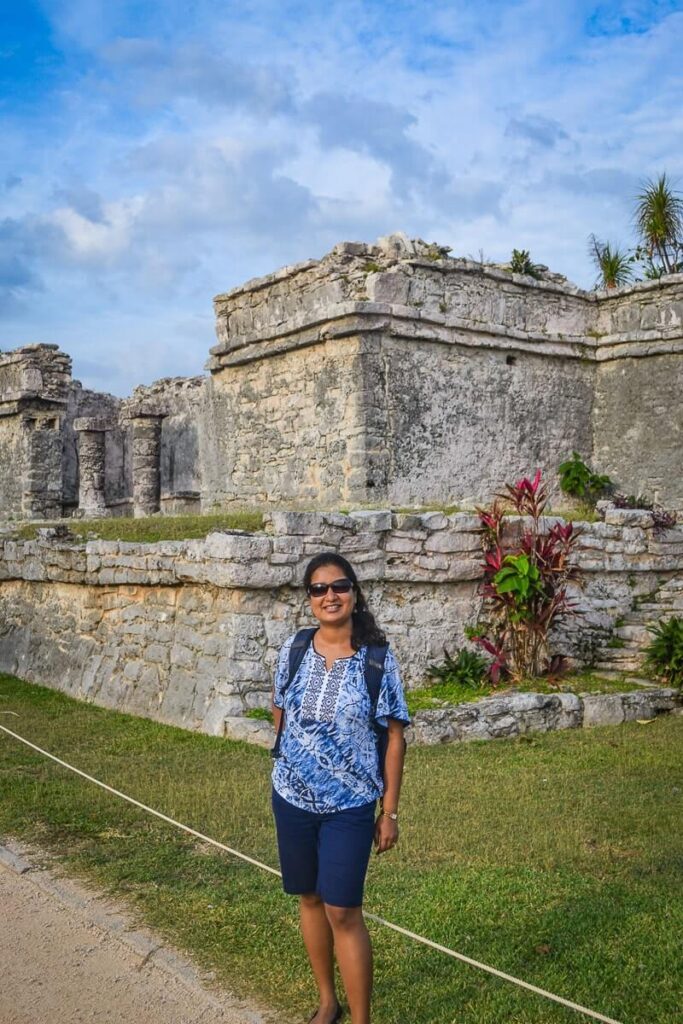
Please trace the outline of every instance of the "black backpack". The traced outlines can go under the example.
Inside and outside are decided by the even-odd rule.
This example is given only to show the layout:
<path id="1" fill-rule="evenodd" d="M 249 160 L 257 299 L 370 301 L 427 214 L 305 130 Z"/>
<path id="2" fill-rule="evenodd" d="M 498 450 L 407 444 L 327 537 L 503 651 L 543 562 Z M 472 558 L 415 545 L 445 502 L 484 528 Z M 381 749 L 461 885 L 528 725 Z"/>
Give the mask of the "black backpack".
<path id="1" fill-rule="evenodd" d="M 376 721 L 375 715 L 388 645 L 368 645 L 364 670 L 365 681 L 371 701 L 372 721 L 377 737 L 378 756 L 380 771 L 383 775 L 384 762 L 388 739 L 388 729 Z M 292 642 L 289 652 L 289 670 L 287 682 L 282 692 L 282 697 L 294 678 L 316 631 L 317 626 L 300 630 Z M 280 745 L 284 719 L 284 710 L 283 710 L 274 746 L 271 750 L 271 757 L 280 758 Z"/>

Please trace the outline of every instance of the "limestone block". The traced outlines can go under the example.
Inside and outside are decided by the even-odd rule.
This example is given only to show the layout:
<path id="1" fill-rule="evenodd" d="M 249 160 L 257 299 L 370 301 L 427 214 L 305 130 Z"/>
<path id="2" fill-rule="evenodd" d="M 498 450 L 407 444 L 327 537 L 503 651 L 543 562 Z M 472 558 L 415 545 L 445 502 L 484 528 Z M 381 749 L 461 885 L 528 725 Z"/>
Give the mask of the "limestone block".
<path id="1" fill-rule="evenodd" d="M 662 687 L 657 689 L 644 691 L 636 691 L 623 694 L 622 700 L 624 715 L 624 720 L 629 721 L 637 719 L 647 719 L 683 707 L 683 694 L 674 688 Z"/>
<path id="2" fill-rule="evenodd" d="M 425 552 L 437 552 L 448 553 L 472 551 L 481 552 L 481 538 L 478 534 L 445 530 L 425 539 L 424 546 Z"/>
<path id="3" fill-rule="evenodd" d="M 205 556 L 210 559 L 227 559 L 235 561 L 250 563 L 254 561 L 268 558 L 272 550 L 272 543 L 269 537 L 256 535 L 239 531 L 241 532 L 218 532 L 210 533 L 205 539 Z"/>
<path id="4" fill-rule="evenodd" d="M 308 512 L 274 511 L 269 514 L 270 525 L 274 533 L 284 535 L 301 535 L 320 534 L 323 527 L 323 516 L 318 513 Z"/>
<path id="5" fill-rule="evenodd" d="M 381 538 L 375 533 L 360 533 L 353 535 L 347 535 L 342 538 L 338 548 L 339 552 L 347 556 L 353 561 L 355 556 L 360 553 L 376 553 L 380 550 Z"/>
<path id="6" fill-rule="evenodd" d="M 445 529 L 449 524 L 449 519 L 443 512 L 433 511 L 421 514 L 419 518 L 422 526 L 428 531 L 436 531 Z"/>
<path id="7" fill-rule="evenodd" d="M 238 696 L 231 697 L 214 697 L 210 702 L 202 722 L 201 731 L 216 736 L 225 736 L 225 721 L 239 716 L 243 708 L 242 699 Z"/>
<path id="8" fill-rule="evenodd" d="M 612 540 L 617 539 L 621 536 L 621 531 L 620 526 L 601 521 L 597 521 L 592 523 L 584 523 L 578 524 L 576 528 L 580 539 L 579 543 L 582 544 L 595 538 L 599 541 L 610 539 Z"/>
<path id="9" fill-rule="evenodd" d="M 652 513 L 647 510 L 608 508 L 605 513 L 605 524 L 626 527 L 640 527 L 646 529 L 651 529 L 653 525 L 653 520 Z"/>
<path id="10" fill-rule="evenodd" d="M 456 529 L 466 532 L 477 532 L 481 534 L 482 529 L 481 522 L 478 516 L 470 513 L 458 512 L 449 515 L 448 519 Z"/>
<path id="11" fill-rule="evenodd" d="M 393 533 L 387 536 L 384 547 L 387 553 L 399 553 L 414 554 L 422 551 L 424 541 L 421 539 L 414 539 L 412 536 L 400 535 Z"/>
<path id="12" fill-rule="evenodd" d="M 169 656 L 170 664 L 186 668 L 191 668 L 194 664 L 196 656 L 196 652 L 192 649 L 182 644 L 176 643 L 171 647 Z"/>
<path id="13" fill-rule="evenodd" d="M 223 734 L 227 739 L 244 741 L 268 748 L 273 746 L 275 739 L 275 732 L 270 723 L 264 720 L 254 719 L 237 716 L 225 716 L 224 721 L 224 729 Z"/>
<path id="14" fill-rule="evenodd" d="M 624 712 L 621 695 L 617 694 L 592 694 L 583 697 L 583 723 L 584 727 L 619 724 L 624 721 Z"/>
<path id="15" fill-rule="evenodd" d="M 322 514 L 324 525 L 344 530 L 356 531 L 357 525 L 355 521 L 348 515 L 340 513 L 326 512 Z"/>
<path id="16" fill-rule="evenodd" d="M 626 554 L 638 554 L 647 551 L 647 542 L 648 534 L 642 527 L 625 526 L 622 532 L 623 546 L 623 552 Z"/>
<path id="17" fill-rule="evenodd" d="M 304 542 L 301 536 L 276 536 L 272 536 L 272 548 L 274 553 L 291 555 L 297 557 L 301 556 L 304 546 Z"/>
<path id="18" fill-rule="evenodd" d="M 377 532 L 385 532 L 390 530 L 392 526 L 392 514 L 390 510 L 372 511 L 358 510 L 360 511 L 353 511 L 349 514 L 349 518 L 357 522 L 358 526 L 361 531 Z"/>
<path id="19" fill-rule="evenodd" d="M 403 269 L 391 268 L 386 271 L 369 273 L 366 279 L 366 289 L 369 300 L 373 302 L 407 306 L 410 286 L 410 279 Z"/>

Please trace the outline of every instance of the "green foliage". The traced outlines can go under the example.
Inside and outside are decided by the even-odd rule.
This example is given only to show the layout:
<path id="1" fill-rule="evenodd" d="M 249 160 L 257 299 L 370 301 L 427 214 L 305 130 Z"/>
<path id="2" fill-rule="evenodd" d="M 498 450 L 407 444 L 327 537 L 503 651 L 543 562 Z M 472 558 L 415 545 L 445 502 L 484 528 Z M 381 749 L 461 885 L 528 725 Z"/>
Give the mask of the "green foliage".
<path id="1" fill-rule="evenodd" d="M 273 715 L 270 710 L 263 708 L 253 708 L 246 711 L 244 717 L 252 719 L 267 721 L 271 723 L 273 722 Z"/>
<path id="2" fill-rule="evenodd" d="M 529 617 L 531 598 L 538 594 L 541 588 L 541 576 L 538 566 L 530 560 L 526 554 L 521 553 L 516 555 L 510 554 L 505 556 L 502 567 L 493 577 L 493 585 L 499 595 L 506 594 L 513 598 L 515 607 L 511 614 L 512 621 L 519 622 Z"/>
<path id="3" fill-rule="evenodd" d="M 665 172 L 656 181 L 649 179 L 641 186 L 641 190 L 637 197 L 637 204 L 635 212 L 635 223 L 640 239 L 640 245 L 637 251 L 639 257 L 644 261 L 646 277 L 656 279 L 665 274 L 677 272 L 683 268 L 683 196 L 673 188 Z"/>
<path id="4" fill-rule="evenodd" d="M 586 503 L 590 506 L 594 506 L 597 500 L 611 491 L 613 487 L 613 483 L 607 475 L 596 474 L 586 465 L 578 452 L 573 451 L 570 459 L 564 461 L 558 468 L 561 490 L 566 494 Z"/>
<path id="5" fill-rule="evenodd" d="M 539 268 L 530 258 L 530 252 L 527 250 L 521 250 L 513 249 L 509 265 L 511 272 L 534 277 L 538 279 L 541 276 Z"/>
<path id="6" fill-rule="evenodd" d="M 427 670 L 427 677 L 439 684 L 456 685 L 479 690 L 483 685 L 488 669 L 487 659 L 475 652 L 462 647 L 454 658 L 444 647 L 444 662 L 438 665 L 432 663 Z"/>
<path id="7" fill-rule="evenodd" d="M 365 273 L 375 273 L 379 272 L 383 269 L 377 262 L 373 261 L 367 261 L 362 268 Z"/>
<path id="8" fill-rule="evenodd" d="M 664 172 L 656 180 L 646 179 L 635 199 L 634 222 L 639 241 L 634 250 L 623 250 L 600 241 L 592 234 L 589 240 L 589 250 L 599 274 L 596 286 L 610 289 L 629 282 L 633 276 L 633 264 L 638 265 L 645 279 L 657 280 L 667 274 L 683 272 L 683 195 L 673 187 L 667 176 Z"/>
<path id="9" fill-rule="evenodd" d="M 683 618 L 675 616 L 667 620 L 660 620 L 656 625 L 648 627 L 654 638 L 645 650 L 646 658 L 645 667 L 673 687 L 683 688 Z"/>
<path id="10" fill-rule="evenodd" d="M 628 283 L 633 277 L 633 264 L 635 259 L 634 255 L 625 250 L 614 247 L 608 242 L 600 242 L 593 233 L 589 240 L 589 252 L 598 272 L 596 287 L 612 289 Z"/>
<path id="11" fill-rule="evenodd" d="M 451 247 L 442 246 L 437 243 L 430 243 L 429 247 L 421 254 L 427 259 L 434 262 L 447 258 L 451 251 Z"/>
<path id="12" fill-rule="evenodd" d="M 578 578 L 578 569 L 570 557 L 577 538 L 573 524 L 556 521 L 549 528 L 544 515 L 549 497 L 539 469 L 533 478 L 525 477 L 513 484 L 507 484 L 490 507 L 477 509 L 484 536 L 484 576 L 481 591 L 484 598 L 483 613 L 476 632 L 470 638 L 494 658 L 489 667 L 489 676 L 495 685 L 502 678 L 520 679 L 557 671 L 559 655 L 551 655 L 549 649 L 552 628 L 558 619 L 572 611 L 573 606 L 568 596 L 568 584 Z M 527 520 L 520 537 L 517 529 L 508 541 L 505 524 L 509 508 Z"/>

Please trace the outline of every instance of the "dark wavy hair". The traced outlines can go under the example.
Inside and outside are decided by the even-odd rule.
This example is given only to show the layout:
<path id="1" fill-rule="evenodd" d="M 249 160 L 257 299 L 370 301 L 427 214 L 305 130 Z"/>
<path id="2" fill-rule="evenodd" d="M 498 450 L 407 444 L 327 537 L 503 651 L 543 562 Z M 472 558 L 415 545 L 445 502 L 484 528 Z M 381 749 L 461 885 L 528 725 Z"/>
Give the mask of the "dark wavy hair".
<path id="1" fill-rule="evenodd" d="M 348 560 L 336 552 L 322 552 L 311 559 L 305 569 L 303 581 L 304 587 L 307 592 L 314 572 L 319 568 L 329 565 L 338 566 L 343 573 L 353 584 L 356 597 L 356 602 L 352 615 L 352 626 L 351 645 L 356 650 L 365 645 L 383 645 L 387 643 L 386 636 L 376 622 L 368 606 L 353 568 Z"/>

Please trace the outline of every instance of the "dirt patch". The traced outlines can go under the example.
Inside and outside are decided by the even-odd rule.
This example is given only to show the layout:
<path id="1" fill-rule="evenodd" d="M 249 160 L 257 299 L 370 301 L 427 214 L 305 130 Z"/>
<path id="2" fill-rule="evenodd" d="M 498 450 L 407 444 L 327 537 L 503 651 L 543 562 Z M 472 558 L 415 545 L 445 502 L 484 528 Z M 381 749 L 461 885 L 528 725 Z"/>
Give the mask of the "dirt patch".
<path id="1" fill-rule="evenodd" d="M 0 930 L 0 961 L 3 975 L 0 990 L 0 1019 L 3 1024 L 129 1024 L 275 1024 L 275 1017 L 209 985 L 211 980 L 149 930 L 139 929 L 120 905 L 59 874 L 35 853 L 11 844 L 0 848 L 0 904 L 3 909 L 3 926 Z"/>

